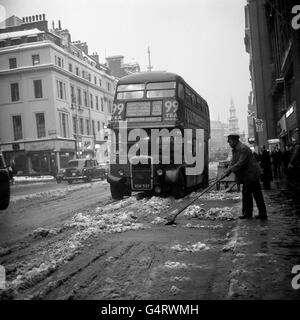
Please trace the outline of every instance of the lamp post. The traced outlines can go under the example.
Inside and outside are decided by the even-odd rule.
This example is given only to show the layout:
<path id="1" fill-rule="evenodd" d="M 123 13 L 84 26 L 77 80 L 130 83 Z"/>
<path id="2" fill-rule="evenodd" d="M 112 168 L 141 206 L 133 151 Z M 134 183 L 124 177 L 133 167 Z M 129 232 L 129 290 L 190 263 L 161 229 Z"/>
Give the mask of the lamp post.
<path id="1" fill-rule="evenodd" d="M 72 99 L 71 108 L 73 111 L 75 108 L 75 132 L 73 133 L 75 140 L 75 158 L 79 157 L 78 156 L 78 117 L 77 110 L 76 99 L 73 95 L 71 98 Z"/>

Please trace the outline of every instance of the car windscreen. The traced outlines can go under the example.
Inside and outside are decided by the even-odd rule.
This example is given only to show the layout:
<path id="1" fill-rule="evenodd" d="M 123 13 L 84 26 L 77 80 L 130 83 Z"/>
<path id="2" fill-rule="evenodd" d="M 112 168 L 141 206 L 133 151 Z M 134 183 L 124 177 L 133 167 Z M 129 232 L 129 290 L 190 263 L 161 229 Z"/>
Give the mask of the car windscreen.
<path id="1" fill-rule="evenodd" d="M 81 165 L 79 161 L 71 161 L 67 163 L 66 168 L 76 167 L 80 167 Z"/>

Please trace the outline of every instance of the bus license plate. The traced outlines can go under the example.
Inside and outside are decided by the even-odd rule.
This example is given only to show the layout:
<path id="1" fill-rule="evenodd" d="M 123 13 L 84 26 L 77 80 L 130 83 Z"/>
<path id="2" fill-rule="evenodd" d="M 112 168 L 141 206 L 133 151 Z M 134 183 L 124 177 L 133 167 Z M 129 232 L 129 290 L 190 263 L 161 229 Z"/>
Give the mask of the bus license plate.
<path id="1" fill-rule="evenodd" d="M 149 184 L 134 184 L 134 189 L 138 189 L 142 190 L 149 189 L 147 190 L 151 189 L 151 185 Z"/>

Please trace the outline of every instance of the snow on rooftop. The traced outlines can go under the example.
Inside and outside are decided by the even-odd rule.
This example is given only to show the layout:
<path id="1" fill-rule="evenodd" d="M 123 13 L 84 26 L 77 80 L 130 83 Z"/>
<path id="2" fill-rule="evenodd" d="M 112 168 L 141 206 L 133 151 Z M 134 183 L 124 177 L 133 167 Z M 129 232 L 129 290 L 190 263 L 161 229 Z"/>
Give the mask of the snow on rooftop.
<path id="1" fill-rule="evenodd" d="M 1 33 L 0 36 L 0 40 L 3 40 L 9 38 L 17 38 L 27 36 L 36 36 L 38 34 L 44 33 L 44 31 L 42 31 L 36 28 L 34 28 L 34 29 L 18 31 L 5 33 Z"/>

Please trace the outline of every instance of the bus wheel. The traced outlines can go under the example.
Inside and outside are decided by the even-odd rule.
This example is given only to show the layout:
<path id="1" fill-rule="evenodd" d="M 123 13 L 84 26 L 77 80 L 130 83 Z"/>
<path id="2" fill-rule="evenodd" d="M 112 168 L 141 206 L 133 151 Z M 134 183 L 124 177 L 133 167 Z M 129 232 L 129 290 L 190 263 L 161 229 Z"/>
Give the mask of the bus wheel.
<path id="1" fill-rule="evenodd" d="M 114 200 L 118 200 L 123 198 L 123 194 L 124 195 L 120 185 L 113 183 L 111 183 L 110 186 L 111 195 Z"/>
<path id="2" fill-rule="evenodd" d="M 184 174 L 181 172 L 179 172 L 177 183 L 173 185 L 172 191 L 175 198 L 176 199 L 183 198 L 185 196 L 186 192 L 186 183 Z"/>

